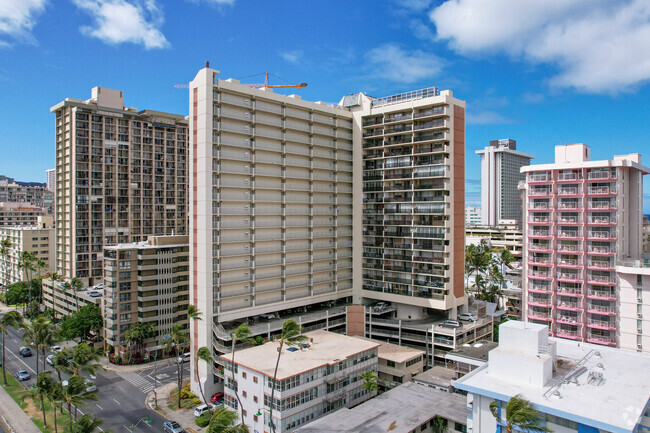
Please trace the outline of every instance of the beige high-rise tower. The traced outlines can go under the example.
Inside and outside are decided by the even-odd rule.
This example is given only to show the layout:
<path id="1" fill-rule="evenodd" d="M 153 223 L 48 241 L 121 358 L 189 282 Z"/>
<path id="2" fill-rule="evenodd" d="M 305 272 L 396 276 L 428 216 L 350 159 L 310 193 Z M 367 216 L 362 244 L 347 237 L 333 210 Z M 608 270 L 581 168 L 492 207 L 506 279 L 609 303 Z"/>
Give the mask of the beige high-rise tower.
<path id="1" fill-rule="evenodd" d="M 68 98 L 50 109 L 56 116 L 56 271 L 66 278 L 78 277 L 88 284 L 101 281 L 103 269 L 103 246 L 144 240 L 150 235 L 186 234 L 188 221 L 187 206 L 187 122 L 184 116 L 150 110 L 138 111 L 134 108 L 125 108 L 122 91 L 94 87 L 91 99 L 84 101 Z"/>

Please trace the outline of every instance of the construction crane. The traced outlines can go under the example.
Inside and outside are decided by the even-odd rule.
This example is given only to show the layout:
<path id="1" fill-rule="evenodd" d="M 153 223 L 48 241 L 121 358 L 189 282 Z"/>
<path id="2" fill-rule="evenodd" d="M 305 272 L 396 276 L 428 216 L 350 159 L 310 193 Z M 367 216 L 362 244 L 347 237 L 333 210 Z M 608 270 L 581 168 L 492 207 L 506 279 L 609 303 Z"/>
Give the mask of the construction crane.
<path id="1" fill-rule="evenodd" d="M 290 84 L 280 85 L 275 85 L 269 84 L 269 73 L 265 71 L 265 79 L 264 83 L 254 84 L 241 84 L 248 87 L 261 88 L 296 88 L 300 89 L 306 87 L 307 83 Z M 178 84 L 173 87 L 179 89 L 185 89 L 189 88 L 189 84 Z"/>

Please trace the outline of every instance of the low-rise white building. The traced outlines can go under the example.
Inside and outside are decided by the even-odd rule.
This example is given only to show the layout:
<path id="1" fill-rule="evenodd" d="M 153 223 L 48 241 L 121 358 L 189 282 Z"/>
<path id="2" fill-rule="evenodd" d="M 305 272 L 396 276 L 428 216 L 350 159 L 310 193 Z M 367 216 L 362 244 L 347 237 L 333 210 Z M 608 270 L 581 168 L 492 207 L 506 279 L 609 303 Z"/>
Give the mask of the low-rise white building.
<path id="1" fill-rule="evenodd" d="M 300 347 L 283 347 L 277 372 L 273 402 L 273 418 L 277 433 L 287 432 L 340 408 L 357 405 L 374 395 L 363 388 L 361 374 L 367 371 L 377 372 L 377 356 L 379 344 L 372 342 L 325 331 L 315 331 L 303 334 L 310 340 Z M 271 391 L 278 352 L 279 342 L 271 342 L 237 352 L 235 358 L 235 382 L 233 376 L 231 355 L 224 355 L 220 358 L 225 362 L 225 405 L 234 410 L 238 410 L 238 403 L 233 389 L 237 389 L 243 409 L 243 422 L 253 431 L 270 432 L 269 409 L 271 402 Z"/>
<path id="2" fill-rule="evenodd" d="M 507 402 L 514 396 L 520 394 L 534 405 L 545 425 L 557 433 L 584 432 L 635 432 L 650 428 L 650 355 L 558 338 L 549 338 L 547 325 L 510 321 L 500 325 L 500 346 L 489 352 L 488 363 L 455 381 L 455 388 L 468 392 L 467 406 L 471 413 L 468 418 L 468 432 L 479 433 L 501 432 L 502 422 L 498 425 L 488 406 L 496 400 L 503 421 Z"/>

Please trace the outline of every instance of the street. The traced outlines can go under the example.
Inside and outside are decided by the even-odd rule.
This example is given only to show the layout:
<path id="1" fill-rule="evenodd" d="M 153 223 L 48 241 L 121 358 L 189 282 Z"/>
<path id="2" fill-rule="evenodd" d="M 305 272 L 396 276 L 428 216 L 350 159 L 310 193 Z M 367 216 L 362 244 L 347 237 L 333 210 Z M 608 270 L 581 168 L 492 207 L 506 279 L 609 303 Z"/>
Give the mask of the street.
<path id="1" fill-rule="evenodd" d="M 164 417 L 147 407 L 145 402 L 147 394 L 154 389 L 154 369 L 152 363 L 151 367 L 137 372 L 128 372 L 98 371 L 97 376 L 93 381 L 97 387 L 99 401 L 87 401 L 85 406 L 78 409 L 80 415 L 89 412 L 104 420 L 100 430 L 104 431 L 110 429 L 115 433 L 131 431 L 129 427 L 148 415 L 151 420 L 150 424 L 141 422 L 134 431 L 139 432 L 162 432 Z M 28 388 L 35 383 L 36 375 L 36 355 L 33 349 L 33 356 L 24 358 L 19 354 L 20 347 L 24 345 L 22 341 L 22 334 L 11 328 L 5 339 L 6 346 L 5 355 L 7 374 L 15 375 L 16 371 L 22 369 L 27 370 L 31 376 L 30 380 L 23 382 L 24 386 Z M 156 375 L 158 388 L 176 380 L 176 358 L 158 361 Z M 189 363 L 184 363 L 184 377 L 189 377 Z M 42 366 L 42 361 L 39 356 L 39 370 Z M 48 370 L 53 371 L 52 367 L 46 364 Z M 64 379 L 70 376 L 64 374 Z M 87 373 L 81 373 L 87 377 Z"/>

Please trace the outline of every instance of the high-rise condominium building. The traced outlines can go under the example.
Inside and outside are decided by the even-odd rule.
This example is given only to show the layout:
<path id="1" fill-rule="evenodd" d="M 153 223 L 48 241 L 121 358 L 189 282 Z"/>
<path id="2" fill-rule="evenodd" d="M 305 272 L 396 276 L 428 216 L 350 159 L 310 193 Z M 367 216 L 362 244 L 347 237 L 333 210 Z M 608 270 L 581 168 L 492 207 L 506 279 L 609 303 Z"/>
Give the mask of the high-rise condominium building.
<path id="1" fill-rule="evenodd" d="M 46 170 L 46 188 L 54 194 L 56 191 L 56 169 L 50 169 Z"/>
<path id="2" fill-rule="evenodd" d="M 67 99 L 51 108 L 56 116 L 56 250 L 57 272 L 67 278 L 78 277 L 90 284 L 101 280 L 103 268 L 103 246 L 142 241 L 151 235 L 186 234 L 188 221 L 187 206 L 187 123 L 185 116 L 149 110 L 139 111 L 134 108 L 125 108 L 121 91 L 95 87 L 90 100 Z"/>
<path id="3" fill-rule="evenodd" d="M 534 156 L 520 152 L 516 150 L 516 141 L 509 139 L 491 140 L 489 146 L 475 152 L 481 156 L 481 201 L 482 225 L 497 225 L 501 219 L 513 219 L 521 222 L 522 216 L 522 202 L 518 188 L 518 183 L 524 179 L 525 175 L 521 173 L 520 168 L 529 165 Z"/>
<path id="4" fill-rule="evenodd" d="M 43 208 L 26 203 L 6 202 L 0 202 L 0 227 L 29 226 L 37 225 L 40 217 L 47 215 L 47 211 Z"/>
<path id="5" fill-rule="evenodd" d="M 425 319 L 429 310 L 437 310 L 455 317 L 457 307 L 466 302 L 464 290 L 464 239 L 465 231 L 464 208 L 465 102 L 454 98 L 450 90 L 439 92 L 436 87 L 377 99 L 363 94 L 348 96 L 341 102 L 353 112 L 355 124 L 355 204 L 354 213 L 355 229 L 355 269 L 363 271 L 355 272 L 355 299 L 365 298 L 389 302 L 397 309 L 397 317 L 407 319 Z"/>
<path id="6" fill-rule="evenodd" d="M 622 307 L 621 293 L 617 290 L 616 260 L 640 257 L 642 246 L 642 178 L 650 169 L 641 165 L 640 154 L 616 156 L 610 161 L 590 161 L 590 147 L 583 144 L 555 146 L 555 164 L 535 165 L 521 168 L 525 175 L 524 280 L 524 315 L 527 321 L 549 325 L 551 334 L 558 337 L 614 346 L 619 344 Z"/>
<path id="7" fill-rule="evenodd" d="M 127 350 L 127 343 L 124 333 L 136 323 L 154 323 L 157 335 L 142 342 L 146 351 L 155 353 L 158 358 L 162 357 L 164 338 L 169 335 L 174 325 L 187 326 L 188 285 L 188 267 L 189 257 L 188 236 L 151 236 L 146 241 L 105 247 L 104 252 L 104 310 L 105 314 L 104 337 L 109 350 L 117 355 Z"/>
<path id="8" fill-rule="evenodd" d="M 0 180 L 0 202 L 12 202 L 36 206 L 44 209 L 48 215 L 52 215 L 54 208 L 54 202 L 53 193 L 42 184 L 22 182 L 19 183 L 7 180 Z"/>

